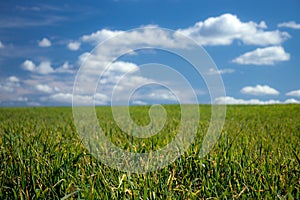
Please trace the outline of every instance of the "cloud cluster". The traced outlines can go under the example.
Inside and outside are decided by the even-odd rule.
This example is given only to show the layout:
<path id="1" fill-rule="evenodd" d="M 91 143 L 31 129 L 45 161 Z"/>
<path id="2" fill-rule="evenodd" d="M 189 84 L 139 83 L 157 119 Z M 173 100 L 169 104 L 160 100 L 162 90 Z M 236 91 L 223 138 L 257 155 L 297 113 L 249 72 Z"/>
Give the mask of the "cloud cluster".
<path id="1" fill-rule="evenodd" d="M 15 105 L 15 103 L 28 103 L 29 99 L 28 98 L 23 96 L 29 92 L 22 86 L 22 82 L 18 77 L 14 76 L 11 76 L 3 80 L 0 80 L 0 103 L 3 105 Z"/>
<path id="2" fill-rule="evenodd" d="M 177 29 L 172 37 L 166 35 L 164 31 L 156 32 L 158 31 L 153 32 L 149 31 L 141 34 L 135 32 L 131 35 L 126 36 L 126 40 L 120 41 L 119 44 L 133 43 L 143 41 L 142 38 L 147 37 L 151 42 L 152 45 L 155 40 L 163 45 L 171 45 L 173 40 L 177 38 L 175 37 L 182 34 L 193 39 L 202 45 L 230 45 L 236 40 L 248 45 L 257 45 L 261 46 L 276 45 L 280 45 L 291 36 L 286 32 L 282 32 L 278 30 L 266 31 L 267 27 L 266 23 L 263 21 L 256 23 L 252 21 L 243 22 L 235 15 L 228 13 L 216 17 L 211 17 L 203 21 L 196 22 L 193 26 L 181 29 Z M 118 30 L 101 29 L 89 35 L 84 35 L 79 39 L 83 42 L 87 42 L 97 44 L 106 40 L 106 39 L 114 37 L 120 34 L 124 34 L 124 31 Z M 156 27 L 158 26 L 151 25 L 147 27 Z"/>
<path id="3" fill-rule="evenodd" d="M 14 92 L 16 88 L 18 88 L 20 86 L 20 82 L 19 78 L 18 78 L 15 76 L 11 76 L 6 79 L 6 80 L 1 83 L 0 84 L 0 92 L 2 89 L 2 92 Z"/>
<path id="4" fill-rule="evenodd" d="M 130 89 L 146 83 L 155 82 L 155 80 L 140 73 L 140 68 L 134 63 L 118 60 L 111 63 L 112 60 L 121 53 L 129 52 L 136 47 L 143 45 L 150 45 L 173 49 L 188 49 L 191 45 L 188 40 L 181 40 L 182 35 L 188 36 L 200 44 L 205 46 L 228 45 L 238 42 L 239 44 L 261 46 L 261 47 L 245 53 L 232 60 L 233 63 L 244 65 L 274 65 L 280 62 L 290 60 L 290 54 L 285 51 L 281 44 L 291 37 L 287 32 L 276 30 L 268 30 L 267 24 L 263 21 L 259 22 L 247 21 L 242 20 L 235 15 L 228 13 L 222 15 L 208 18 L 189 27 L 178 29 L 172 34 L 164 29 L 154 29 L 159 26 L 153 25 L 145 26 L 150 29 L 139 29 L 127 32 L 120 30 L 116 30 L 102 29 L 90 34 L 83 35 L 77 40 L 70 40 L 66 47 L 73 52 L 83 48 L 85 44 L 94 46 L 110 38 L 115 37 L 113 41 L 106 43 L 105 48 L 97 48 L 92 52 L 85 52 L 80 55 L 75 65 L 85 64 L 89 67 L 85 69 L 85 76 L 80 77 L 84 83 L 84 87 L 88 90 L 95 90 L 92 87 L 95 81 L 98 81 L 98 71 L 104 72 L 99 83 L 102 86 L 98 88 L 94 97 L 83 93 L 76 97 L 83 102 L 90 102 L 94 99 L 97 104 L 108 104 L 111 98 L 111 92 L 114 90 L 118 93 L 119 101 L 127 101 L 126 96 Z M 43 61 L 37 64 L 30 60 L 25 60 L 21 66 L 24 70 L 28 71 L 37 76 L 53 74 L 53 80 L 47 82 L 44 80 L 27 82 L 34 90 L 40 93 L 42 101 L 67 103 L 71 104 L 72 98 L 72 92 L 71 87 L 73 79 L 68 82 L 57 77 L 55 73 L 74 73 L 74 65 L 66 61 L 61 66 L 53 67 L 51 61 Z M 132 100 L 132 104 L 148 104 L 144 99 L 153 100 L 159 100 L 178 101 L 173 94 L 151 86 L 147 93 L 137 94 L 136 99 Z M 276 100 L 263 101 L 256 99 L 245 100 L 232 97 L 220 97 L 215 99 L 215 103 L 244 104 L 296 103 L 299 101 L 293 99 L 289 99 L 283 102 Z M 279 91 L 267 85 L 246 86 L 239 91 L 243 94 L 252 95 L 279 95 Z M 216 69 L 211 68 L 207 70 L 207 75 L 229 74 L 236 71 L 230 68 Z M 189 102 L 191 95 L 187 93 L 183 87 L 178 87 L 179 83 L 170 83 L 176 86 L 176 92 L 184 94 L 185 98 L 185 102 Z M 44 38 L 37 43 L 41 47 L 49 47 L 52 45 L 50 39 Z M 299 24 L 292 22 L 278 24 L 278 27 L 298 28 Z M 288 96 L 300 97 L 300 91 L 292 91 L 285 94 Z M 4 90 L 10 88 L 14 88 L 1 83 L 0 89 Z M 19 80 L 10 77 L 12 83 L 19 84 Z M 0 48 L 5 46 L 0 42 Z M 166 81 L 162 84 L 171 84 Z M 60 87 L 56 86 L 61 83 Z M 67 86 L 63 86 L 64 82 Z"/>
<path id="5" fill-rule="evenodd" d="M 51 63 L 49 61 L 45 61 L 41 62 L 37 67 L 31 60 L 25 60 L 22 65 L 23 69 L 28 71 L 35 72 L 41 74 L 49 74 L 54 72 L 54 70 L 51 66 Z"/>
<path id="6" fill-rule="evenodd" d="M 25 60 L 22 64 L 21 66 L 24 70 L 36 73 L 43 75 L 45 75 L 53 73 L 73 73 L 74 71 L 73 66 L 72 66 L 68 64 L 70 63 L 66 62 L 60 67 L 55 69 L 51 66 L 51 62 L 49 61 L 43 61 L 38 65 L 37 65 L 30 60 Z"/>

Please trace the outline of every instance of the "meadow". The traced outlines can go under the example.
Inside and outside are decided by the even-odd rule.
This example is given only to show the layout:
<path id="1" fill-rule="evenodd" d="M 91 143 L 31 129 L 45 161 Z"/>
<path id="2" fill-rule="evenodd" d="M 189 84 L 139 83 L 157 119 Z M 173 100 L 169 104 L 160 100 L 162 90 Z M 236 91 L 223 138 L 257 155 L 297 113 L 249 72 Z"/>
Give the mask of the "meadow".
<path id="1" fill-rule="evenodd" d="M 173 163 L 157 171 L 143 174 L 125 173 L 109 167 L 103 164 L 92 156 L 82 143 L 74 125 L 72 117 L 72 108 L 68 107 L 5 108 L 0 108 L 0 199 L 300 199 L 300 105 L 268 105 L 264 106 L 250 105 L 237 105 L 227 106 L 226 120 L 219 140 L 211 152 L 203 158 L 199 158 L 199 151 L 210 120 L 210 105 L 200 105 L 201 118 L 196 138 L 187 151 Z M 128 151 L 141 152 L 159 148 L 171 141 L 175 134 L 180 118 L 180 110 L 178 105 L 164 105 L 167 111 L 168 117 L 165 128 L 153 139 L 136 139 L 123 133 L 114 122 L 111 112 L 109 107 L 97 107 L 97 115 L 101 126 L 112 142 Z M 148 106 L 132 106 L 130 110 L 131 115 L 137 124 L 145 125 L 149 123 Z"/>

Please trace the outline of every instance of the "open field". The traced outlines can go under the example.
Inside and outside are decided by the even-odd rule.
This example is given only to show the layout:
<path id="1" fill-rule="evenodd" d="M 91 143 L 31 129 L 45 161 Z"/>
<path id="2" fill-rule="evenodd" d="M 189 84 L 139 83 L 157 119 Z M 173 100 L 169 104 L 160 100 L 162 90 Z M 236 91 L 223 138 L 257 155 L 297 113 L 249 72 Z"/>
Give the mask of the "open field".
<path id="1" fill-rule="evenodd" d="M 207 130 L 210 117 L 210 106 L 200 106 L 201 118 L 196 140 L 184 154 L 172 164 L 158 171 L 145 174 L 130 174 L 111 169 L 92 157 L 82 144 L 72 121 L 72 108 L 59 107 L 39 108 L 0 108 L 0 199 L 148 199 L 206 199 L 210 197 L 214 199 L 300 199 L 300 105 L 270 105 L 268 106 L 227 106 L 227 112 L 226 121 L 220 138 L 214 149 L 204 158 L 199 158 L 199 152 L 203 135 Z M 175 134 L 180 118 L 179 106 L 171 105 L 165 106 L 169 117 L 165 127 L 152 145 L 150 139 L 137 140 L 121 133 L 111 115 L 109 107 L 98 107 L 97 111 L 101 126 L 114 143 L 127 150 L 141 152 L 151 148 L 158 148 L 169 142 Z M 131 114 L 138 124 L 146 125 L 149 121 L 147 113 L 149 107 L 131 107 Z"/>

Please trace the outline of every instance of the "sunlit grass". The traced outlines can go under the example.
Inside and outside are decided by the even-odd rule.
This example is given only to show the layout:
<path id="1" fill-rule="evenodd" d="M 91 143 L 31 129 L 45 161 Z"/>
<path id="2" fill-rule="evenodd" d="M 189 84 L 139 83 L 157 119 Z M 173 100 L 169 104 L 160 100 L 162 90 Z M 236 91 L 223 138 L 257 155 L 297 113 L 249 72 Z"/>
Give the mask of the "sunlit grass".
<path id="1" fill-rule="evenodd" d="M 71 108 L 0 108 L 0 199 L 103 199 L 202 199 L 211 198 L 222 199 L 226 198 L 259 199 L 300 199 L 300 105 L 272 105 L 268 106 L 228 106 L 226 120 L 220 139 L 211 153 L 203 158 L 198 157 L 203 136 L 206 132 L 210 118 L 210 106 L 200 106 L 201 118 L 196 140 L 184 154 L 173 163 L 155 172 L 144 174 L 131 174 L 118 171 L 104 165 L 98 161 L 84 148 L 73 124 Z M 97 107 L 97 115 L 101 126 L 113 143 L 128 151 L 139 152 L 160 148 L 172 140 L 180 123 L 180 106 L 170 105 L 166 106 L 168 117 L 167 122 L 162 132 L 148 139 L 138 139 L 122 132 L 114 122 L 109 107 Z M 137 124 L 146 125 L 150 120 L 147 114 L 149 107 L 130 107 L 131 115 Z"/>

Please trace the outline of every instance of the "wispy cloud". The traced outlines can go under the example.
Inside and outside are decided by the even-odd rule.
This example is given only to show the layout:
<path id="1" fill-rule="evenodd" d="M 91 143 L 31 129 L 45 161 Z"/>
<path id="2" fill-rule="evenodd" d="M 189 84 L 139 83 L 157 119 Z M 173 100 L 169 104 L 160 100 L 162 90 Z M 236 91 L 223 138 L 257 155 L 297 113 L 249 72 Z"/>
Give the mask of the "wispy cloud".
<path id="1" fill-rule="evenodd" d="M 295 29 L 300 29 L 300 24 L 299 24 L 294 21 L 288 21 L 290 22 L 285 22 L 278 24 L 278 27 L 283 27 Z"/>
<path id="2" fill-rule="evenodd" d="M 295 90 L 291 91 L 285 94 L 288 96 L 291 96 L 300 97 L 300 90 Z"/>
<path id="3" fill-rule="evenodd" d="M 233 73 L 236 71 L 233 69 L 228 68 L 224 69 L 216 69 L 210 68 L 208 74 L 211 75 L 222 74 L 220 75 L 224 74 L 228 74 Z"/>
<path id="4" fill-rule="evenodd" d="M 66 21 L 67 19 L 67 18 L 60 16 L 48 16 L 44 15 L 37 18 L 32 18 L 26 17 L 28 18 L 22 17 L 9 17 L 11 16 L 4 17 L 0 19 L 0 28 L 24 28 L 38 26 L 44 26 L 53 25 L 62 21 Z"/>
<path id="5" fill-rule="evenodd" d="M 285 104 L 296 103 L 300 103 L 300 101 L 293 99 L 288 99 L 284 101 L 281 101 L 272 99 L 264 101 L 263 100 L 255 99 L 250 99 L 248 100 L 244 99 L 240 99 L 228 96 L 224 97 L 219 97 L 214 100 L 214 103 L 219 104 L 254 104 L 259 105 L 276 104 Z"/>

